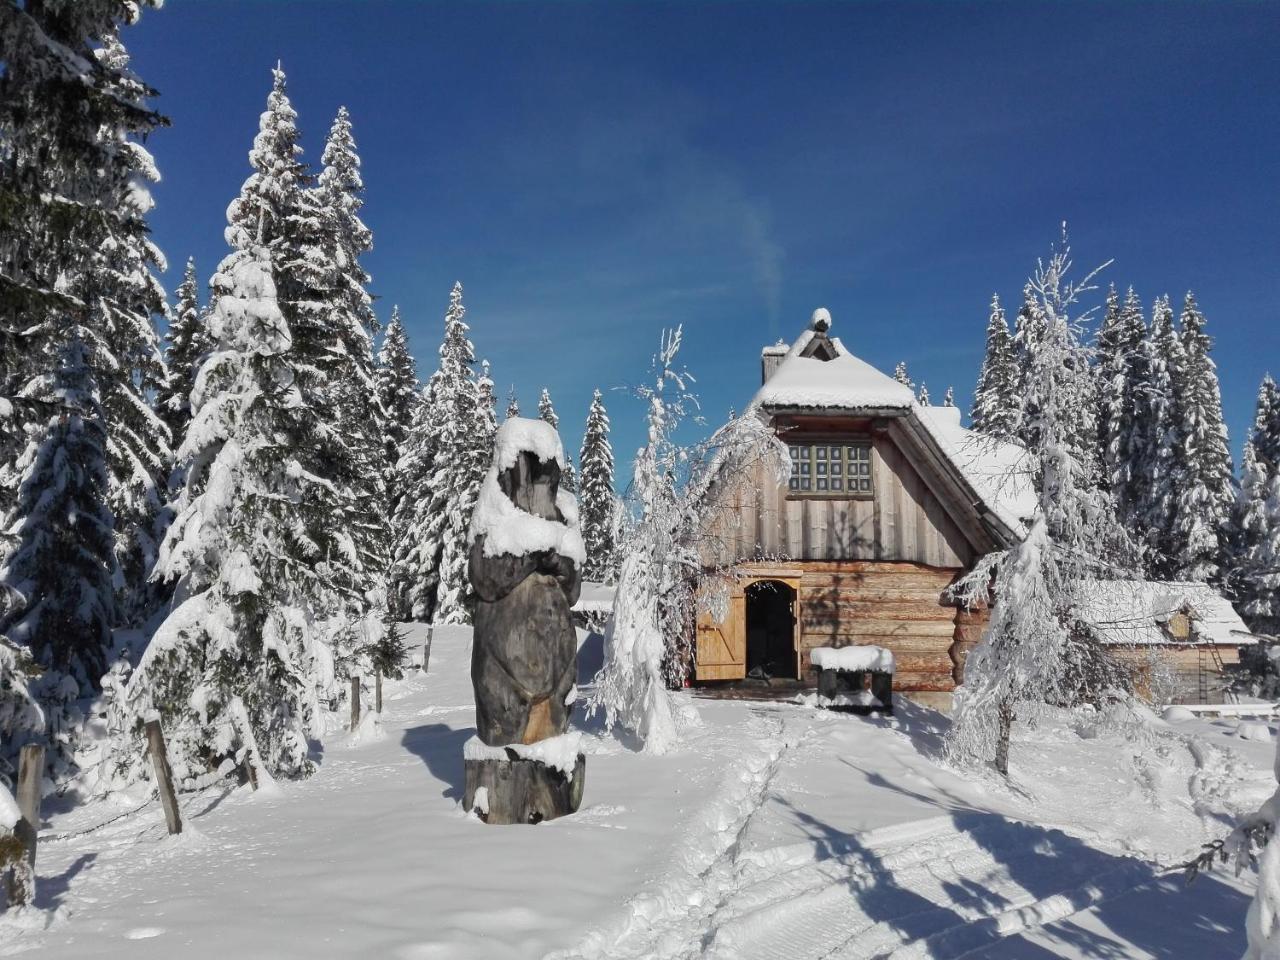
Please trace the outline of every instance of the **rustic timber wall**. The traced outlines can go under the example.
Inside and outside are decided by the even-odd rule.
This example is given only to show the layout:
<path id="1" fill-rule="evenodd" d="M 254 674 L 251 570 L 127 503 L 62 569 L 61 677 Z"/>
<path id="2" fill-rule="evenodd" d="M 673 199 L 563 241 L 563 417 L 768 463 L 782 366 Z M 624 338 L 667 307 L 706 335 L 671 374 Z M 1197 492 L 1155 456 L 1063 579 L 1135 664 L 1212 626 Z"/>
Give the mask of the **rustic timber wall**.
<path id="1" fill-rule="evenodd" d="M 871 436 L 872 454 L 873 497 L 861 499 L 830 497 L 791 497 L 764 462 L 747 466 L 744 476 L 725 479 L 723 499 L 702 546 L 703 563 L 709 567 L 726 567 L 738 561 L 762 557 L 786 558 L 794 560 L 859 560 L 904 561 L 939 567 L 967 567 L 976 552 L 918 471 L 911 465 L 888 434 Z"/>
<path id="2" fill-rule="evenodd" d="M 859 561 L 834 562 L 814 561 L 797 565 L 801 571 L 799 595 L 801 674 L 812 681 L 815 675 L 808 656 L 813 647 L 873 644 L 892 650 L 897 662 L 896 689 L 945 692 L 955 688 L 954 667 L 951 652 L 957 629 L 955 608 L 942 600 L 942 593 L 960 571 L 958 567 L 934 567 L 921 564 Z"/>

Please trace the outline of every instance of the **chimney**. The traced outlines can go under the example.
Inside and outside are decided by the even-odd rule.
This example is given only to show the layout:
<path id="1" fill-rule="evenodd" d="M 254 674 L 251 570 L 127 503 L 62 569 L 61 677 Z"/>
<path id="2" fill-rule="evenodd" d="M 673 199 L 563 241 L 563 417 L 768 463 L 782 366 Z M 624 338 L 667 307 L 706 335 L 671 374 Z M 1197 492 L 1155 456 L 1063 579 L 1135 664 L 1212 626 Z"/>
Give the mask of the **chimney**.
<path id="1" fill-rule="evenodd" d="M 775 345 L 765 347 L 762 351 L 761 358 L 762 377 L 761 384 L 767 382 L 776 370 L 789 351 L 789 347 L 780 339 Z"/>

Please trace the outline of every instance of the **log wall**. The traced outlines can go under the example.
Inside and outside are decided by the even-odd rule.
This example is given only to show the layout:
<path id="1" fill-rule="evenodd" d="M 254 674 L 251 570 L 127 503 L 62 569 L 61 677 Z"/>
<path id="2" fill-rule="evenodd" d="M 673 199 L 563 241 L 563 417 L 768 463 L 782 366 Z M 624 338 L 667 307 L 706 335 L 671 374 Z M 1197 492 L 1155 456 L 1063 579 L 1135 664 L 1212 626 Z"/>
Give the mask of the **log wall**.
<path id="1" fill-rule="evenodd" d="M 800 664 L 803 676 L 810 681 L 817 679 L 808 655 L 815 647 L 872 644 L 892 650 L 896 660 L 895 690 L 949 692 L 955 685 L 951 652 L 956 630 L 956 609 L 942 599 L 943 592 L 961 570 L 957 567 L 934 567 L 922 564 L 863 561 L 829 562 L 815 561 L 800 565 Z"/>

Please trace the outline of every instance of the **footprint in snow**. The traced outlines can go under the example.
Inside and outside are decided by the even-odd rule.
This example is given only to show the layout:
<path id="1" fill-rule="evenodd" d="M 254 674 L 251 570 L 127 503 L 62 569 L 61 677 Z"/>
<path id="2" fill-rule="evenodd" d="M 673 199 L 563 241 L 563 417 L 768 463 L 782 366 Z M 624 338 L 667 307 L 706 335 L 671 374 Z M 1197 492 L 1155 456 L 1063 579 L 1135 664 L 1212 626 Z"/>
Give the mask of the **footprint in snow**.
<path id="1" fill-rule="evenodd" d="M 129 930 L 125 934 L 125 938 L 129 940 L 141 940 L 154 938 L 162 935 L 166 932 L 161 928 L 151 927 L 142 927 Z"/>

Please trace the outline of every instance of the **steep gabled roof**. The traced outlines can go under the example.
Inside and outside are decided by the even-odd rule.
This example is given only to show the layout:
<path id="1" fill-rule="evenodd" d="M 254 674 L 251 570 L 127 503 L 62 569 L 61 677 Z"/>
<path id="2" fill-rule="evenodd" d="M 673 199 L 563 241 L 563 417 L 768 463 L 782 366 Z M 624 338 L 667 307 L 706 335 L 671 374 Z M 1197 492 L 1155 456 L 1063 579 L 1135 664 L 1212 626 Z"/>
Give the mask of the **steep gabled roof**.
<path id="1" fill-rule="evenodd" d="M 910 389 L 849 352 L 838 338 L 829 338 L 809 328 L 796 340 L 778 367 L 753 398 L 752 405 L 768 408 L 908 409 L 915 404 L 914 394 Z M 834 347 L 835 356 L 827 361 L 808 353 L 817 337 Z"/>
<path id="2" fill-rule="evenodd" d="M 750 402 L 750 408 L 770 414 L 831 412 L 843 415 L 900 418 L 903 429 L 940 467 L 979 515 L 999 543 L 1011 543 L 1023 534 L 1023 520 L 1034 512 L 1036 504 L 1024 448 L 963 428 L 958 408 L 920 407 L 911 389 L 851 353 L 838 338 L 829 337 L 830 315 L 822 309 L 815 312 L 815 326 L 803 332 Z"/>

